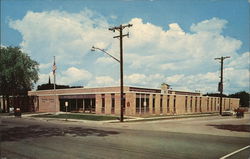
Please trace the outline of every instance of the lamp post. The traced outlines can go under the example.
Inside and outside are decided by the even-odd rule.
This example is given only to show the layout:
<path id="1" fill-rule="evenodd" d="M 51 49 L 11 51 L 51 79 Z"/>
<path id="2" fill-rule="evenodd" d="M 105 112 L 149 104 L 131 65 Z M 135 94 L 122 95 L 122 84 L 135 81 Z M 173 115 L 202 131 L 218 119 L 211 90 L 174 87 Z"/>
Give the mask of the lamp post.
<path id="1" fill-rule="evenodd" d="M 118 62 L 121 63 L 120 60 L 119 60 L 115 57 L 110 54 L 103 49 L 97 48 L 99 47 L 92 46 L 91 51 L 95 51 L 98 50 L 103 52 Z M 123 68 L 120 69 L 121 73 L 120 72 L 121 76 L 120 79 L 121 77 L 121 87 L 120 85 L 121 89 L 121 93 L 123 94 Z M 120 121 L 123 122 L 123 98 L 121 98 L 121 108 Z"/>
<path id="2" fill-rule="evenodd" d="M 128 24 L 126 25 L 121 25 L 110 28 L 109 29 L 109 30 L 114 32 L 117 31 L 119 32 L 119 35 L 112 37 L 114 38 L 118 38 L 120 41 L 120 60 L 117 59 L 102 49 L 97 48 L 93 47 L 92 46 L 92 51 L 97 49 L 107 54 L 114 59 L 120 63 L 120 94 L 121 98 L 120 96 L 121 106 L 121 113 L 120 122 L 123 122 L 123 112 L 124 106 L 125 102 L 124 104 L 123 82 L 123 37 L 129 37 L 129 33 L 125 34 L 123 34 L 123 29 L 128 28 L 133 26 L 132 24 Z"/>

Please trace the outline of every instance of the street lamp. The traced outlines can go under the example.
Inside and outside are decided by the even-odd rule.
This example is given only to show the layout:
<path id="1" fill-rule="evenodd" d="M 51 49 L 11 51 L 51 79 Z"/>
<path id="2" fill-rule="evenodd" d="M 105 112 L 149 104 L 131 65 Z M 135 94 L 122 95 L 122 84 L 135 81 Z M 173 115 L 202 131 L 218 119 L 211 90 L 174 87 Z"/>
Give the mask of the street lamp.
<path id="1" fill-rule="evenodd" d="M 109 29 L 109 30 L 114 32 L 117 31 L 119 32 L 119 35 L 117 36 L 112 37 L 114 38 L 118 38 L 120 41 L 120 60 L 117 59 L 105 51 L 105 50 L 94 47 L 92 47 L 92 51 L 97 49 L 107 54 L 114 59 L 120 63 L 120 94 L 121 98 L 120 96 L 121 106 L 121 113 L 120 122 L 123 122 L 123 110 L 125 106 L 124 100 L 123 85 L 123 37 L 129 37 L 129 33 L 125 34 L 123 34 L 123 29 L 127 28 L 128 26 L 128 28 L 133 26 L 132 24 L 128 24 L 126 25 L 121 25 L 110 28 Z"/>
<path id="2" fill-rule="evenodd" d="M 91 51 L 95 51 L 98 50 L 103 52 L 118 62 L 121 63 L 120 60 L 119 60 L 115 57 L 110 54 L 103 49 L 97 48 L 99 47 L 92 46 Z M 121 100 L 121 110 L 120 117 L 120 121 L 123 122 L 123 98 L 119 99 Z M 123 69 L 121 69 L 121 78 L 120 76 L 121 79 L 119 80 L 123 81 Z M 123 94 L 123 84 L 122 82 L 120 88 L 121 86 L 121 94 Z"/>
<path id="3" fill-rule="evenodd" d="M 103 49 L 97 48 L 99 47 L 92 46 L 91 51 L 99 50 L 103 52 L 108 55 L 115 60 L 120 63 L 120 61 L 115 57 L 110 54 Z"/>

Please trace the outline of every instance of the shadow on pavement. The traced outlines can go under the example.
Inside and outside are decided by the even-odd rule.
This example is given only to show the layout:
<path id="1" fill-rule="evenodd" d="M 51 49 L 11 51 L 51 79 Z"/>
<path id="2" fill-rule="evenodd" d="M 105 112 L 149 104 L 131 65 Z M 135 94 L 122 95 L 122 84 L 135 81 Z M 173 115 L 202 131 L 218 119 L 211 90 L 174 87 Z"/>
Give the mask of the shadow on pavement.
<path id="1" fill-rule="evenodd" d="M 1 141 L 16 141 L 29 138 L 49 137 L 56 136 L 64 136 L 68 134 L 70 136 L 76 137 L 77 136 L 97 136 L 102 137 L 110 135 L 114 135 L 119 134 L 119 132 L 113 131 L 107 131 L 95 129 L 93 129 L 78 127 L 59 128 L 53 127 L 42 127 L 38 125 L 30 125 L 32 126 L 24 127 L 17 127 L 1 130 Z"/>
<path id="2" fill-rule="evenodd" d="M 219 125 L 209 125 L 207 126 L 212 126 L 218 128 L 216 129 L 221 129 L 233 131 L 242 132 L 250 132 L 250 125 L 237 125 L 225 124 L 221 124 Z"/>

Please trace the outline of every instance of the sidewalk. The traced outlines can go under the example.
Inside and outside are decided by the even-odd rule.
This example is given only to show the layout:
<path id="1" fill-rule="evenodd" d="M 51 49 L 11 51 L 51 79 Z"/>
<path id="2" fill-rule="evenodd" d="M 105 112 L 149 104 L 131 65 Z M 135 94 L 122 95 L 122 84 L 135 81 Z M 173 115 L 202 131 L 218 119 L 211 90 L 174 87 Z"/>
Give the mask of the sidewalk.
<path id="1" fill-rule="evenodd" d="M 124 119 L 124 123 L 129 122 L 141 122 L 148 121 L 163 120 L 178 119 L 189 118 L 206 117 L 212 116 L 216 116 L 220 115 L 217 113 L 207 114 L 203 113 L 205 114 L 195 114 L 177 115 L 167 115 L 169 116 L 164 115 L 160 116 L 144 117 L 124 116 L 124 117 L 128 119 Z M 22 117 L 25 118 L 31 118 L 40 120 L 51 121 L 66 121 L 66 119 L 64 118 L 48 118 L 32 117 L 36 115 L 54 114 L 66 114 L 61 112 L 59 113 L 53 113 L 47 112 L 49 113 L 39 113 L 23 114 Z M 90 120 L 72 119 L 67 119 L 67 121 L 75 122 L 92 123 L 120 123 L 119 119 L 115 120 L 110 120 L 96 121 Z"/>

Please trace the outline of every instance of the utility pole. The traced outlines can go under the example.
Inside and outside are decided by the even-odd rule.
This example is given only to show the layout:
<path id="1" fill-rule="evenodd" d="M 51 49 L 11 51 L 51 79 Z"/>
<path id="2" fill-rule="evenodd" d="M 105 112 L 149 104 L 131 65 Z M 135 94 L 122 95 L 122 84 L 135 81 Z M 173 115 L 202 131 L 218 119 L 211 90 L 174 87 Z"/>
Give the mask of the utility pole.
<path id="1" fill-rule="evenodd" d="M 215 58 L 215 60 L 220 60 L 221 66 L 221 70 L 220 81 L 218 85 L 218 91 L 220 91 L 220 109 L 219 112 L 220 110 L 220 115 L 222 115 L 222 102 L 223 88 L 223 67 L 224 59 L 230 58 L 230 56 L 224 56 L 223 58 L 223 56 L 219 58 Z"/>
<path id="2" fill-rule="evenodd" d="M 119 35 L 117 36 L 112 37 L 115 38 L 119 38 L 120 40 L 120 61 L 119 59 L 120 63 L 120 97 L 121 103 L 120 110 L 121 108 L 120 115 L 120 122 L 123 122 L 123 115 L 124 105 L 124 101 L 123 84 L 123 37 L 127 36 L 128 37 L 129 37 L 129 33 L 123 35 L 123 29 L 127 27 L 132 27 L 132 24 L 128 24 L 126 25 L 122 25 L 110 28 L 108 29 L 114 32 L 117 30 L 118 32 L 119 30 Z"/>

